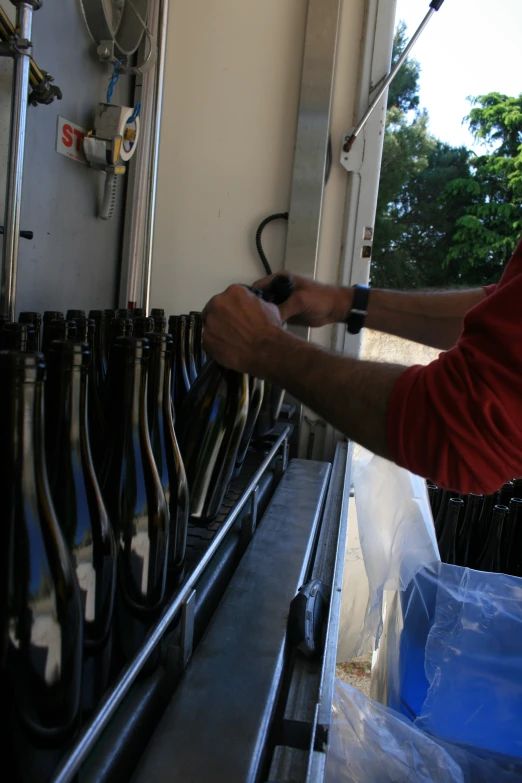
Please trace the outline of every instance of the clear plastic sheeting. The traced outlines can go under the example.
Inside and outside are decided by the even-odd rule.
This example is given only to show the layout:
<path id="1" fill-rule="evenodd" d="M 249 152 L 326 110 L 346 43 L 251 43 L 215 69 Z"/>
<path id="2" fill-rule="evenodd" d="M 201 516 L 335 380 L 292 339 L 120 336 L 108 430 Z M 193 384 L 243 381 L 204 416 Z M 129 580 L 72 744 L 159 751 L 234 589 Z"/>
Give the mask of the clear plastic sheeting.
<path id="1" fill-rule="evenodd" d="M 340 639 L 343 660 L 347 660 L 374 649 L 376 639 L 380 635 L 384 591 L 399 591 L 404 590 L 420 567 L 440 562 L 425 480 L 361 448 L 354 460 L 353 479 L 359 538 L 369 590 L 369 598 L 364 614 L 360 615 L 362 607 L 357 606 L 358 612 L 343 613 L 343 624 L 340 630 Z M 357 638 L 349 630 L 354 628 L 362 628 Z"/>
<path id="2" fill-rule="evenodd" d="M 503 768 L 494 761 L 480 758 L 466 751 L 430 737 L 418 729 L 407 719 L 390 709 L 370 700 L 357 690 L 342 682 L 336 681 L 329 749 L 326 766 L 325 783 L 492 783 L 520 783 L 520 777 L 514 772 Z"/>

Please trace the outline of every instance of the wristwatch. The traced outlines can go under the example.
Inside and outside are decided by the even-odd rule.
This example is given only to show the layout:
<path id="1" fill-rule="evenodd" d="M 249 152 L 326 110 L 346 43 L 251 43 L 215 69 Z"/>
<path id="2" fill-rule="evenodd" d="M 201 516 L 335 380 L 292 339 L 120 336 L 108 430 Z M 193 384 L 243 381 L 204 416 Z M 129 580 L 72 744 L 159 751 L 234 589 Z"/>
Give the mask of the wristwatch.
<path id="1" fill-rule="evenodd" d="M 370 287 L 365 285 L 356 284 L 353 288 L 354 294 L 352 302 L 352 306 L 350 310 L 346 321 L 347 325 L 347 331 L 351 334 L 358 334 L 363 327 L 367 313 L 370 291 Z"/>

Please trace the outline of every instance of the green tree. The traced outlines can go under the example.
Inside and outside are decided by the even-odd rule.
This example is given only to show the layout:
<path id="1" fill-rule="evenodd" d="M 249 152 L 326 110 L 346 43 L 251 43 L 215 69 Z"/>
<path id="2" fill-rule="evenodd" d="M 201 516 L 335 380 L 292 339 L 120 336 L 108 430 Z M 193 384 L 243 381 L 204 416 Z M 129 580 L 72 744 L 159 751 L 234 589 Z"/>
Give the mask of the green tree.
<path id="1" fill-rule="evenodd" d="M 491 93 L 474 99 L 467 121 L 476 140 L 486 147 L 485 153 L 471 158 L 471 178 L 458 178 L 447 185 L 448 195 L 465 198 L 468 203 L 465 213 L 456 221 L 456 230 L 446 260 L 446 266 L 454 265 L 468 282 L 496 282 L 503 268 L 509 259 L 522 232 L 522 95 L 511 97 L 497 93 Z"/>
<path id="2" fill-rule="evenodd" d="M 390 88 L 377 211 L 371 278 L 374 285 L 402 288 L 412 288 L 430 285 L 443 285 L 452 274 L 458 274 L 458 269 L 442 267 L 452 241 L 455 219 L 463 215 L 467 201 L 465 196 L 455 193 L 451 197 L 445 193 L 446 182 L 457 177 L 463 180 L 469 175 L 466 150 L 453 148 L 436 140 L 429 132 L 427 112 L 419 110 L 419 64 L 409 57 Z M 404 50 L 406 43 L 405 24 L 400 22 L 395 35 L 392 59 L 395 63 Z"/>

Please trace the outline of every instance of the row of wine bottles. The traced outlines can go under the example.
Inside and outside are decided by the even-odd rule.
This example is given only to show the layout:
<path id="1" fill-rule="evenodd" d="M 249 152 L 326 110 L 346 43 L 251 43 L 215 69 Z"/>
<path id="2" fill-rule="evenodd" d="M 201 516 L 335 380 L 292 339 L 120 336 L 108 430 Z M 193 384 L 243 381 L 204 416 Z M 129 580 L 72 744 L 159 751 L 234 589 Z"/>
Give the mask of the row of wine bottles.
<path id="1" fill-rule="evenodd" d="M 8 704 L 13 724 L 40 746 L 61 747 L 74 734 L 85 714 L 95 709 L 110 682 L 137 651 L 168 599 L 183 578 L 189 516 L 195 524 L 207 525 L 218 512 L 232 476 L 239 472 L 254 431 L 262 438 L 274 427 L 283 392 L 274 388 L 265 396 L 263 382 L 222 368 L 203 354 L 201 314 L 166 317 L 158 308 L 147 317 L 143 311 L 79 311 L 35 313 L 22 313 L 17 324 L 0 317 L 0 487 L 5 531 L 1 588 L 2 624 L 2 704 Z"/>
<path id="2" fill-rule="evenodd" d="M 492 495 L 486 496 L 473 494 L 461 495 L 428 483 L 428 490 L 441 559 L 444 562 L 483 571 L 503 573 L 522 577 L 522 479 L 513 479 Z"/>

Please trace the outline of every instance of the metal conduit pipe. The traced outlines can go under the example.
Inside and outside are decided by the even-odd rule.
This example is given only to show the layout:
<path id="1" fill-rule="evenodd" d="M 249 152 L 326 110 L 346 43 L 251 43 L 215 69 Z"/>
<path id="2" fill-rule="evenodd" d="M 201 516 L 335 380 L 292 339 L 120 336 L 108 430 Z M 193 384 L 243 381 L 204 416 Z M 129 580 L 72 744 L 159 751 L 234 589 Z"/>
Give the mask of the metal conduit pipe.
<path id="1" fill-rule="evenodd" d="M 15 321 L 15 307 L 21 204 L 23 169 L 31 53 L 30 41 L 31 37 L 33 10 L 40 8 L 40 0 L 28 0 L 24 2 L 16 2 L 17 19 L 18 49 L 14 57 L 9 146 L 7 173 L 2 262 L 0 274 L 0 311 L 6 313 L 11 321 Z"/>
<path id="2" fill-rule="evenodd" d="M 155 102 L 154 135 L 152 146 L 152 159 L 148 208 L 148 214 L 145 253 L 143 269 L 144 269 L 143 286 L 143 305 L 149 312 L 154 231 L 156 198 L 161 131 L 162 109 L 164 84 L 169 6 L 169 0 L 160 0 L 160 22 L 158 40 L 158 57 Z"/>
<path id="3" fill-rule="evenodd" d="M 134 161 L 129 190 L 130 196 L 128 233 L 124 240 L 123 259 L 128 259 L 127 266 L 123 267 L 120 285 L 120 306 L 126 306 L 130 301 L 148 310 L 151 272 L 154 223 L 155 197 L 157 181 L 166 49 L 169 0 L 156 0 L 151 5 L 151 15 L 148 23 L 151 30 L 157 32 L 157 67 L 147 71 L 143 76 L 141 93 L 135 97 L 141 101 L 142 108 L 141 113 L 142 121 L 140 142 Z"/>

